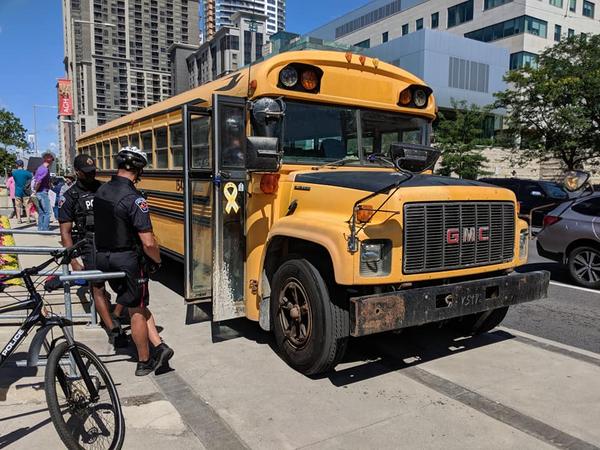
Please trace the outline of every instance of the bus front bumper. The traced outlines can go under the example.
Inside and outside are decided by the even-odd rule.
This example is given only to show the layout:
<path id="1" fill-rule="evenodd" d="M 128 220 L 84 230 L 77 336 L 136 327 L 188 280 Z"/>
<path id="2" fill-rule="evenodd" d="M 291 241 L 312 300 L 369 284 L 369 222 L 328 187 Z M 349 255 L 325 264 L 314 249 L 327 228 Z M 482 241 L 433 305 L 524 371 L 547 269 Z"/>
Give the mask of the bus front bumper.
<path id="1" fill-rule="evenodd" d="M 430 323 L 526 302 L 546 298 L 550 275 L 548 271 L 535 271 L 527 273 L 515 273 L 508 275 L 458 283 L 403 290 L 390 293 L 378 294 L 360 297 L 350 298 L 350 325 L 351 335 L 356 337 Z"/>

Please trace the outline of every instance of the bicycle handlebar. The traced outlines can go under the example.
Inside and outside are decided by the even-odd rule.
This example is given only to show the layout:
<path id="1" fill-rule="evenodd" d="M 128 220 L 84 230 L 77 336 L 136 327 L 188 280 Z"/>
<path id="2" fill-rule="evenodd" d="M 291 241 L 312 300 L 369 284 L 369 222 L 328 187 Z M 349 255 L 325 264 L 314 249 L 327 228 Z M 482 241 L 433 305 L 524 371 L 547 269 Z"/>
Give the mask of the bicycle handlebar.
<path id="1" fill-rule="evenodd" d="M 72 246 L 64 249 L 56 250 L 51 253 L 52 258 L 37 266 L 23 269 L 19 274 L 5 276 L 0 278 L 0 283 L 11 279 L 21 278 L 25 275 L 36 275 L 47 267 L 53 263 L 61 264 L 69 264 L 74 257 L 76 257 L 75 253 L 85 244 L 89 243 L 89 239 L 83 239 Z"/>

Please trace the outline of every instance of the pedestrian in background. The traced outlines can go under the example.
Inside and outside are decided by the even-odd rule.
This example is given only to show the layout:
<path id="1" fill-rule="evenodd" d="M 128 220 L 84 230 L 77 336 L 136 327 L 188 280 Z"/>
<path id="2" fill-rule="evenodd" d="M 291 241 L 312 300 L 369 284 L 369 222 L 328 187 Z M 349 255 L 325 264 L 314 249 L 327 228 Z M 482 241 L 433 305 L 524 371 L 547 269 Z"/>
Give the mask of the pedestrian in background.
<path id="1" fill-rule="evenodd" d="M 32 179 L 32 173 L 24 169 L 24 162 L 21 160 L 16 160 L 16 169 L 12 173 L 15 184 L 15 200 L 16 216 L 19 222 L 22 223 L 22 212 L 24 208 L 28 222 L 31 222 L 31 218 L 29 210 L 29 199 L 31 195 L 31 190 L 30 186 Z"/>
<path id="2" fill-rule="evenodd" d="M 51 184 L 52 188 L 51 189 L 54 194 L 54 201 L 52 202 L 53 208 L 53 215 L 56 220 L 58 220 L 59 214 L 59 207 L 58 203 L 60 198 L 62 186 L 65 184 L 63 177 L 54 177 Z"/>
<path id="3" fill-rule="evenodd" d="M 51 205 L 48 192 L 50 188 L 50 167 L 54 160 L 54 155 L 48 152 L 43 155 L 42 154 L 43 162 L 37 169 L 34 177 L 35 183 L 35 195 L 39 201 L 38 214 L 38 231 L 48 231 L 51 217 Z"/>
<path id="4" fill-rule="evenodd" d="M 9 193 L 9 197 L 11 200 L 13 210 L 11 214 L 10 218 L 12 218 L 16 216 L 15 200 L 15 183 L 14 179 L 12 175 L 12 171 L 11 170 L 8 174 L 8 178 L 6 179 L 6 183 L 5 183 Z"/>
<path id="5" fill-rule="evenodd" d="M 72 174 L 69 174 L 65 175 L 65 183 L 62 185 L 58 196 L 58 197 L 60 201 L 60 197 L 64 195 L 67 190 L 75 183 L 76 179 L 76 175 Z"/>

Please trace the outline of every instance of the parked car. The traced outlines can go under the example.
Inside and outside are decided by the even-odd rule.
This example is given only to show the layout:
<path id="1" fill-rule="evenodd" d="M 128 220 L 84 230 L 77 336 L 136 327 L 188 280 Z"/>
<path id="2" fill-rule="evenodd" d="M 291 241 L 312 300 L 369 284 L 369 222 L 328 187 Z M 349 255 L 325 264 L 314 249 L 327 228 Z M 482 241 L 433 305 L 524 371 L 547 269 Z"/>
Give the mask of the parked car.
<path id="1" fill-rule="evenodd" d="M 499 186 L 512 190 L 515 194 L 520 205 L 521 216 L 529 216 L 531 213 L 531 225 L 537 227 L 542 226 L 544 215 L 558 204 L 569 200 L 569 194 L 562 185 L 551 181 L 511 178 L 483 178 L 479 181 Z M 536 208 L 540 208 L 539 210 L 531 211 Z"/>
<path id="2" fill-rule="evenodd" d="M 551 211 L 545 216 L 542 229 L 537 236 L 537 248 L 540 256 L 554 260 L 566 265 L 570 276 L 577 284 L 592 288 L 600 288 L 600 193 L 586 196 L 562 204 Z"/>

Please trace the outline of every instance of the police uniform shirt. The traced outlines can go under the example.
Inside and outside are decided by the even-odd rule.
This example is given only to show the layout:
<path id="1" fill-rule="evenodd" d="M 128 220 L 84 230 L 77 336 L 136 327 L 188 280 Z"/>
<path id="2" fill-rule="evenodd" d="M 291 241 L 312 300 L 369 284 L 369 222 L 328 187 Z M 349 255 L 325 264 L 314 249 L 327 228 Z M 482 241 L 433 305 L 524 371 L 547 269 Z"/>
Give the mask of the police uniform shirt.
<path id="1" fill-rule="evenodd" d="M 78 181 L 62 194 L 58 200 L 59 213 L 58 218 L 59 223 L 75 222 L 77 215 L 77 203 L 80 202 L 80 205 L 85 214 L 93 214 L 93 195 L 89 194 L 95 194 L 98 189 L 102 184 L 99 180 L 94 180 L 94 182 L 87 186 Z"/>
<path id="2" fill-rule="evenodd" d="M 95 199 L 94 211 L 96 227 L 96 246 L 99 251 L 131 248 L 137 240 L 137 233 L 153 231 L 147 201 L 135 187 L 134 183 L 126 177 L 113 176 L 111 180 L 103 185 L 96 194 Z"/>

